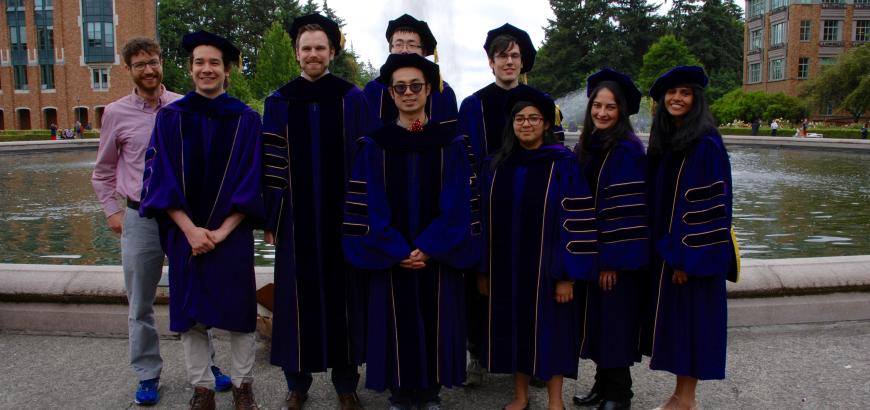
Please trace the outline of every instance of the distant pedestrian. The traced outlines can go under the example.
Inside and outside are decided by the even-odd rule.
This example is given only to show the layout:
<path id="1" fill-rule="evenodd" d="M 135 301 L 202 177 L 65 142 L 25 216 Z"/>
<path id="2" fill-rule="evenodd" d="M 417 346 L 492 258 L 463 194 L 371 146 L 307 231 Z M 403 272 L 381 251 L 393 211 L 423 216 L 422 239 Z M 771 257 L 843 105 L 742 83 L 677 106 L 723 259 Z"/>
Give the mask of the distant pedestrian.
<path id="1" fill-rule="evenodd" d="M 773 119 L 770 125 L 771 131 L 771 136 L 777 136 L 777 130 L 778 130 L 780 126 L 777 120 L 775 119 Z"/>
<path id="2" fill-rule="evenodd" d="M 81 133 L 82 125 L 80 121 L 76 121 L 74 127 L 75 138 L 80 138 Z"/>
<path id="3" fill-rule="evenodd" d="M 58 127 L 55 123 L 51 123 L 50 128 L 50 132 L 51 140 L 55 140 L 57 139 L 57 135 Z"/>
<path id="4" fill-rule="evenodd" d="M 753 136 L 757 136 L 760 128 L 761 122 L 759 118 L 755 117 L 752 121 L 751 124 L 751 128 L 752 130 L 751 135 Z"/>
<path id="5" fill-rule="evenodd" d="M 801 125 L 801 130 L 800 135 L 804 137 L 806 137 L 808 134 L 808 125 L 809 123 L 808 118 L 804 118 Z"/>
<path id="6" fill-rule="evenodd" d="M 868 135 L 868 124 L 866 121 L 860 131 L 861 135 L 862 140 L 863 139 L 867 139 Z"/>

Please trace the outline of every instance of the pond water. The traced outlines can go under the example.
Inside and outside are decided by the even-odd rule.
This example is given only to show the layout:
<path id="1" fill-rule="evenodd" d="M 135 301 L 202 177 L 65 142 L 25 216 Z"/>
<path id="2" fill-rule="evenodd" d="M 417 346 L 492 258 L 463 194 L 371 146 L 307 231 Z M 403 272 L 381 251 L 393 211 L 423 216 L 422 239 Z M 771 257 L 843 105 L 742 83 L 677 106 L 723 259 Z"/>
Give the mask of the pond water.
<path id="1" fill-rule="evenodd" d="M 730 149 L 734 186 L 734 223 L 743 256 L 754 258 L 781 258 L 870 254 L 870 155 L 857 153 L 798 150 L 752 147 L 734 147 Z M 8 154 L 0 154 L 0 263 L 68 264 L 120 265 L 119 239 L 106 226 L 105 219 L 92 190 L 90 179 L 96 153 L 91 149 L 61 152 Z M 274 258 L 274 248 L 262 242 L 262 233 L 256 233 L 256 263 L 261 266 L 271 265 Z"/>

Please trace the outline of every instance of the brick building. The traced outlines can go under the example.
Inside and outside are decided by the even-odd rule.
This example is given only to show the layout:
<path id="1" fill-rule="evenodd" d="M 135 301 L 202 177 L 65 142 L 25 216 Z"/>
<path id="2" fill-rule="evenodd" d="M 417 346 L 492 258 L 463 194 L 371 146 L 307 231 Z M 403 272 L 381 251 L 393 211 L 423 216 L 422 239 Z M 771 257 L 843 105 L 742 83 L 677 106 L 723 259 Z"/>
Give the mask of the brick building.
<path id="1" fill-rule="evenodd" d="M 99 129 L 104 106 L 129 93 L 133 85 L 124 67 L 120 52 L 123 45 L 130 37 L 143 36 L 154 38 L 156 34 L 156 0 L 0 0 L 0 100 L 0 129 L 47 129 L 53 122 L 61 128 L 71 128 L 77 120 Z"/>
<path id="2" fill-rule="evenodd" d="M 834 64 L 836 56 L 854 47 L 870 41 L 870 0 L 751 0 L 745 2 L 746 20 L 744 36 L 744 91 L 782 92 L 789 95 L 797 96 L 804 81 L 815 76 L 825 65 Z M 825 116 L 834 114 L 830 109 L 820 115 Z"/>

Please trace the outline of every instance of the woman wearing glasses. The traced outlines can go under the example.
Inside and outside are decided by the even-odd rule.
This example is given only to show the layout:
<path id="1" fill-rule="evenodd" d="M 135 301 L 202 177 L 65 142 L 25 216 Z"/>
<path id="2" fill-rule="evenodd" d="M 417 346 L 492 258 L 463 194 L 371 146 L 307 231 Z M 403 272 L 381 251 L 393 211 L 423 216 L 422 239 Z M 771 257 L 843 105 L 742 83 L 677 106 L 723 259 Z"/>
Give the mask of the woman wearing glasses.
<path id="1" fill-rule="evenodd" d="M 650 369 L 667 371 L 677 375 L 674 393 L 661 408 L 668 409 L 696 409 L 695 391 L 698 380 L 725 379 L 727 309 L 725 279 L 736 281 L 739 264 L 736 244 L 731 233 L 732 203 L 732 190 L 729 158 L 708 108 L 703 90 L 709 81 L 703 69 L 696 66 L 678 66 L 660 76 L 651 87 L 650 95 L 657 103 L 649 144 L 650 226 L 654 248 L 651 267 L 653 279 L 654 304 L 649 311 L 654 314 L 644 335 L 652 338 L 644 353 L 651 355 Z"/>
<path id="2" fill-rule="evenodd" d="M 638 347 L 639 328 L 638 309 L 641 284 L 645 277 L 643 269 L 649 262 L 646 192 L 646 159 L 643 145 L 634 133 L 629 117 L 639 111 L 641 93 L 630 78 L 616 71 L 605 69 L 587 78 L 587 105 L 581 140 L 577 150 L 584 176 L 592 191 L 597 222 L 598 240 L 598 273 L 594 280 L 582 285 L 586 300 L 580 311 L 583 324 L 580 337 L 581 357 L 593 360 L 596 364 L 595 383 L 590 394 L 574 397 L 575 404 L 589 406 L 597 405 L 600 410 L 628 409 L 633 395 L 630 367 L 641 359 Z"/>
<path id="3" fill-rule="evenodd" d="M 548 96 L 528 87 L 519 87 L 508 93 L 506 109 L 509 120 L 505 127 L 503 144 L 497 152 L 483 163 L 484 177 L 482 218 L 484 222 L 483 238 L 486 245 L 482 254 L 483 293 L 488 294 L 488 313 L 482 359 L 490 372 L 514 374 L 515 396 L 504 408 L 512 410 L 529 408 L 529 381 L 532 376 L 547 382 L 550 409 L 563 409 L 562 376 L 576 377 L 579 341 L 577 337 L 579 308 L 574 297 L 574 281 L 591 279 L 596 273 L 594 262 L 597 247 L 592 198 L 572 152 L 560 144 L 551 130 L 557 124 L 555 103 Z"/>

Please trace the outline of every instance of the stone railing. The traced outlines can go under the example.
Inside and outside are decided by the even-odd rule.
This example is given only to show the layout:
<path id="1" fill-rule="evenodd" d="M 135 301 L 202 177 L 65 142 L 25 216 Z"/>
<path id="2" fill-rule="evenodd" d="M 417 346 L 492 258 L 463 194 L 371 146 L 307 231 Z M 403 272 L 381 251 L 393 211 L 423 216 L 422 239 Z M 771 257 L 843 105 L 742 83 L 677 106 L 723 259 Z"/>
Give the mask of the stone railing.
<path id="1" fill-rule="evenodd" d="M 820 41 L 819 44 L 820 47 L 842 47 L 844 46 L 844 42 L 842 41 Z"/>
<path id="2" fill-rule="evenodd" d="M 784 48 L 786 44 L 781 42 L 782 43 L 777 43 L 770 46 L 769 50 L 773 50 L 780 49 Z"/>

